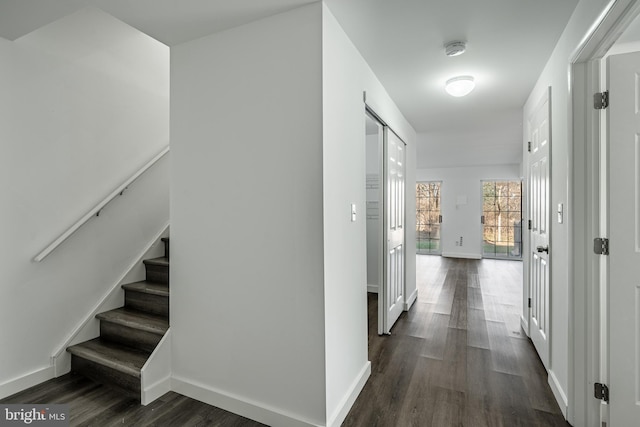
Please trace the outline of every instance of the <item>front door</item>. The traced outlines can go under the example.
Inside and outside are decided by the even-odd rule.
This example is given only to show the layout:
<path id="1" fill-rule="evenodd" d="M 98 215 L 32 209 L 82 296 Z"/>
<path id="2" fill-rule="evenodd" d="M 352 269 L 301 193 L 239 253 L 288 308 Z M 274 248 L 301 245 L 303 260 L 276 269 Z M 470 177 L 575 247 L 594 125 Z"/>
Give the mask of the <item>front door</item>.
<path id="1" fill-rule="evenodd" d="M 384 198 L 385 202 L 384 237 L 384 282 L 382 296 L 381 312 L 379 318 L 379 334 L 389 334 L 392 327 L 404 309 L 405 265 L 405 232 L 404 228 L 405 210 L 405 143 L 386 126 L 384 132 Z"/>
<path id="2" fill-rule="evenodd" d="M 529 119 L 530 152 L 529 157 L 529 205 L 530 233 L 528 257 L 529 261 L 530 329 L 530 336 L 542 362 L 547 369 L 549 368 L 550 298 L 549 238 L 550 160 L 550 88 Z"/>
<path id="3" fill-rule="evenodd" d="M 607 109 L 609 156 L 609 229 L 610 233 L 609 282 L 609 334 L 610 426 L 625 426 L 638 425 L 640 418 L 640 52 L 609 56 L 607 77 L 611 103 Z"/>

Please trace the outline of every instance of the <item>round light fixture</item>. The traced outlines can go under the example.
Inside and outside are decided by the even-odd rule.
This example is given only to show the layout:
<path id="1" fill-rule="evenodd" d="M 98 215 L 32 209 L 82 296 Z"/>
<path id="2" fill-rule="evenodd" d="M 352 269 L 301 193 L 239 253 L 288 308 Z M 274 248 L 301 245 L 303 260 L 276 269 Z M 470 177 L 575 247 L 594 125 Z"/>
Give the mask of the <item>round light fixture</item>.
<path id="1" fill-rule="evenodd" d="M 453 41 L 449 43 L 448 43 L 444 46 L 445 48 L 445 53 L 446 55 L 451 57 L 456 56 L 463 54 L 466 50 L 466 43 L 462 41 Z"/>
<path id="2" fill-rule="evenodd" d="M 468 95 L 474 88 L 475 86 L 474 78 L 471 76 L 460 76 L 448 79 L 445 85 L 445 90 L 451 95 L 455 97 L 460 97 Z"/>

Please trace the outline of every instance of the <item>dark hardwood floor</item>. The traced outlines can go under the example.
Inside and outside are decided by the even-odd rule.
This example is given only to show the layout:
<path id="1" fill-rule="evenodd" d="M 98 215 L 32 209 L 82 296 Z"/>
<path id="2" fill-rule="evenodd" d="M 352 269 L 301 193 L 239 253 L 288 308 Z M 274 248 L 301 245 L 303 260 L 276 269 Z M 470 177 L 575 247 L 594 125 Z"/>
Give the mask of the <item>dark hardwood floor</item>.
<path id="1" fill-rule="evenodd" d="M 430 256 L 418 256 L 417 271 L 419 298 L 409 312 L 403 313 L 389 336 L 377 336 L 377 297 L 369 293 L 369 356 L 372 363 L 372 374 L 342 426 L 498 427 L 525 426 L 567 426 L 547 384 L 546 373 L 530 342 L 521 330 L 519 322 L 522 264 L 517 262 L 485 260 L 456 260 Z M 257 426 L 261 424 L 172 392 L 145 407 L 126 395 L 77 375 L 69 374 L 34 387 L 3 400 L 0 403 L 65 403 L 70 405 L 71 426 Z"/>
<path id="2" fill-rule="evenodd" d="M 513 261 L 448 259 L 434 256 L 417 256 L 418 299 L 411 310 L 402 314 L 389 336 L 377 336 L 377 294 L 369 294 L 369 357 L 372 363 L 372 374 L 342 426 L 429 426 L 438 427 L 461 426 L 475 427 L 522 426 L 567 426 L 547 383 L 547 375 L 531 343 L 521 329 L 519 320 L 522 295 L 522 263 Z"/>
<path id="3" fill-rule="evenodd" d="M 259 423 L 173 392 L 168 393 L 147 406 L 141 406 L 139 400 L 108 386 L 102 385 L 77 374 L 67 374 L 34 387 L 0 401 L 0 403 L 43 403 L 68 404 L 70 411 L 70 425 L 87 427 L 128 426 L 156 426 L 160 427 L 203 426 L 216 426 L 245 427 L 264 426 Z"/>

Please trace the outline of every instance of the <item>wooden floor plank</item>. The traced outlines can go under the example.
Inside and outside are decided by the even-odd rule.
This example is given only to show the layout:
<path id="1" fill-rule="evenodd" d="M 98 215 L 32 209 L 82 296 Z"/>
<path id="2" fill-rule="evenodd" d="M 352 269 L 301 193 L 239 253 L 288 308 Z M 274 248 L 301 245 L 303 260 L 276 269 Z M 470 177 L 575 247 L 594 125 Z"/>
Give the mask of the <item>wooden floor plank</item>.
<path id="1" fill-rule="evenodd" d="M 435 427 L 567 426 L 547 382 L 546 373 L 530 342 L 519 328 L 518 308 L 522 297 L 522 264 L 517 262 L 486 260 L 459 260 L 430 256 L 417 256 L 418 300 L 410 311 L 403 313 L 389 336 L 377 336 L 377 295 L 368 294 L 369 338 L 369 358 L 372 363 L 372 373 L 342 426 L 382 427 L 429 426 Z M 253 427 L 261 424 L 172 392 L 166 394 L 148 406 L 143 406 L 119 392 L 76 375 L 69 374 L 31 388 L 1 401 L 0 403 L 67 403 L 71 407 L 71 426 L 208 426 Z"/>
<path id="2" fill-rule="evenodd" d="M 567 426 L 546 380 L 546 373 L 530 342 L 520 328 L 520 308 L 522 299 L 522 263 L 515 261 L 489 260 L 459 260 L 430 256 L 417 256 L 418 300 L 410 311 L 402 314 L 391 336 L 369 337 L 369 357 L 372 363 L 372 375 L 345 420 L 343 426 L 428 426 L 439 427 L 462 426 L 474 427 L 521 426 Z M 377 296 L 369 294 L 369 333 L 377 333 Z M 395 368 L 395 363 L 406 363 L 404 369 Z M 415 357 L 416 346 L 420 348 L 419 356 Z"/>

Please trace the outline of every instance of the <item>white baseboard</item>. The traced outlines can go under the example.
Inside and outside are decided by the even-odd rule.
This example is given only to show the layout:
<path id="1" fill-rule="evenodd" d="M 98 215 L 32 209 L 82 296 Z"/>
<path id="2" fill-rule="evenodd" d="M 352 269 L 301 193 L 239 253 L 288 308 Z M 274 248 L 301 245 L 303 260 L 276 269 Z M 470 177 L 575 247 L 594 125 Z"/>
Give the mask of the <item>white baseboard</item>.
<path id="1" fill-rule="evenodd" d="M 39 384 L 54 378 L 54 366 L 48 366 L 5 382 L 0 385 L 0 399 L 2 399 Z"/>
<path id="2" fill-rule="evenodd" d="M 172 349 L 171 344 L 172 330 L 169 328 L 141 369 L 141 404 L 145 406 L 149 404 L 166 393 L 171 390 L 171 371 Z"/>
<path id="3" fill-rule="evenodd" d="M 166 378 L 160 380 L 148 387 L 141 391 L 141 404 L 145 406 L 159 398 L 171 390 L 172 384 L 171 376 L 167 376 Z"/>
<path id="4" fill-rule="evenodd" d="M 520 323 L 521 327 L 527 336 L 528 337 L 530 336 L 529 331 L 529 325 L 528 321 L 524 316 L 520 316 Z"/>
<path id="5" fill-rule="evenodd" d="M 454 258 L 473 259 L 482 259 L 482 256 L 478 254 L 470 253 L 458 253 L 442 252 L 442 257 Z"/>
<path id="6" fill-rule="evenodd" d="M 340 403 L 327 423 L 327 427 L 339 427 L 346 417 L 366 383 L 371 373 L 371 362 L 367 360 L 367 362 L 349 389 L 347 393 Z"/>
<path id="7" fill-rule="evenodd" d="M 368 284 L 367 287 L 367 292 L 372 293 L 378 293 L 379 291 L 379 287 L 378 285 L 374 285 Z"/>
<path id="8" fill-rule="evenodd" d="M 245 398 L 222 391 L 189 379 L 173 376 L 171 382 L 171 390 L 199 401 L 209 404 L 270 426 L 289 427 L 323 427 L 323 424 L 300 419 L 293 415 L 257 402 L 253 402 Z"/>
<path id="9" fill-rule="evenodd" d="M 404 311 L 408 311 L 412 306 L 415 302 L 417 298 L 418 292 L 418 291 L 416 288 L 414 291 L 406 300 L 403 307 Z"/>
<path id="10" fill-rule="evenodd" d="M 556 400 L 558 404 L 565 419 L 567 419 L 568 409 L 568 400 L 566 394 L 563 390 L 557 378 L 552 370 L 549 370 L 548 375 L 548 382 L 550 386 Z"/>

